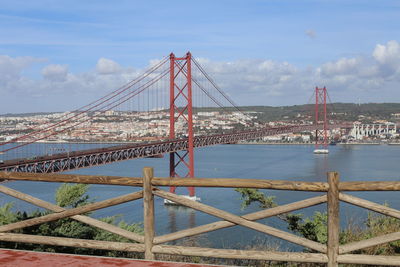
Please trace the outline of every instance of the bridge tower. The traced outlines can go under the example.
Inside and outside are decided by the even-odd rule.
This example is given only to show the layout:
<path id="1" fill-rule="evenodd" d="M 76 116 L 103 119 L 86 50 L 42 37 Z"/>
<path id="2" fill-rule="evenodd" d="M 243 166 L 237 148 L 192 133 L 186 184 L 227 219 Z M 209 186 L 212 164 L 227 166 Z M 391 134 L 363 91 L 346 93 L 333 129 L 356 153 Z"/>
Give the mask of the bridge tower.
<path id="1" fill-rule="evenodd" d="M 170 153 L 170 177 L 194 177 L 194 141 L 192 107 L 192 73 L 191 64 L 192 56 L 189 51 L 184 57 L 176 57 L 172 52 L 170 55 L 170 128 L 169 139 L 176 139 L 176 126 L 178 121 L 182 121 L 184 125 L 186 125 L 187 150 L 180 152 L 174 152 Z M 195 187 L 188 187 L 190 197 L 195 197 Z M 178 174 L 178 166 L 180 171 L 187 172 L 182 175 Z M 170 187 L 170 192 L 175 193 L 175 187 Z"/>
<path id="2" fill-rule="evenodd" d="M 328 143 L 328 132 L 327 109 L 327 91 L 326 87 L 320 88 L 316 87 L 315 92 L 316 101 L 315 106 L 315 123 L 316 127 L 315 134 L 315 153 L 328 153 L 327 147 Z M 322 129 L 319 129 L 319 125 L 323 125 Z M 324 149 L 318 149 L 321 145 Z"/>

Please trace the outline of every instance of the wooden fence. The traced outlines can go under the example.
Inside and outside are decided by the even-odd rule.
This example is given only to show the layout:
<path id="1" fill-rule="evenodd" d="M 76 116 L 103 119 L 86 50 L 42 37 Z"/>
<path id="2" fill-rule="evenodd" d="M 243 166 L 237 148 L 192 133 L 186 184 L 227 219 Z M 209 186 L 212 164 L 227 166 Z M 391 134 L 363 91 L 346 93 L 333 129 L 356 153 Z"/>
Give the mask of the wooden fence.
<path id="1" fill-rule="evenodd" d="M 303 182 L 297 181 L 218 178 L 159 178 L 153 177 L 153 168 L 145 167 L 142 178 L 59 174 L 0 173 L 0 179 L 14 180 L 100 184 L 142 187 L 141 191 L 70 209 L 66 209 L 4 186 L 0 184 L 0 192 L 49 210 L 54 212 L 44 216 L 0 226 L 0 241 L 18 242 L 108 250 L 113 250 L 131 252 L 144 252 L 145 258 L 151 260 L 155 258 L 155 254 L 164 254 L 220 258 L 319 263 L 325 263 L 329 266 L 336 266 L 341 263 L 385 265 L 400 265 L 400 256 L 383 256 L 352 254 L 350 252 L 394 241 L 400 240 L 400 231 L 356 242 L 339 245 L 339 202 L 342 201 L 389 216 L 400 219 L 400 211 L 344 193 L 348 191 L 400 191 L 400 181 L 354 182 L 339 182 L 339 173 L 331 172 L 327 174 L 327 183 L 321 182 Z M 158 186 L 183 186 L 233 188 L 250 188 L 301 191 L 323 192 L 322 195 L 240 216 L 161 190 Z M 224 228 L 230 227 L 235 225 L 239 225 L 303 246 L 313 253 L 299 252 L 286 252 L 222 249 L 165 245 L 163 243 Z M 328 224 L 328 244 L 323 244 L 256 222 L 257 220 L 278 215 L 316 205 L 327 202 Z M 217 217 L 222 220 L 204 225 L 159 236 L 155 236 L 154 225 L 154 195 Z M 124 237 L 137 243 L 115 242 L 18 234 L 11 231 L 68 217 Z M 113 225 L 82 215 L 88 212 L 136 200 L 143 198 L 144 212 L 144 236 L 136 234 Z"/>

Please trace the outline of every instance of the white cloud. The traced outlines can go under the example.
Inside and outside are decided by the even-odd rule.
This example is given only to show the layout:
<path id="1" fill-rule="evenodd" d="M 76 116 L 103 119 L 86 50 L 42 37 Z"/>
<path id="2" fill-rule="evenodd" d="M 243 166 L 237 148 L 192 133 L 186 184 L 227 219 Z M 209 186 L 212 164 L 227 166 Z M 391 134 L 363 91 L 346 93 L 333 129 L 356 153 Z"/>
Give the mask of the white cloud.
<path id="1" fill-rule="evenodd" d="M 233 62 L 214 62 L 210 60 L 202 59 L 198 59 L 199 63 L 213 76 L 216 81 L 220 84 L 221 88 L 229 88 L 230 93 L 239 99 L 259 96 L 280 95 L 282 94 L 282 84 L 289 83 L 296 75 L 298 71 L 296 67 L 286 62 L 278 62 L 270 60 L 240 60 Z"/>
<path id="2" fill-rule="evenodd" d="M 354 58 L 342 58 L 334 62 L 330 62 L 323 64 L 320 68 L 316 69 L 321 72 L 321 74 L 329 77 L 330 76 L 341 74 L 346 74 L 348 75 L 354 73 L 354 72 L 360 63 L 358 59 Z"/>
<path id="3" fill-rule="evenodd" d="M 33 64 L 38 62 L 42 62 L 45 60 L 43 59 L 31 57 L 15 57 L 15 58 L 5 55 L 0 55 L 0 84 L 2 83 L 11 82 L 16 80 L 19 79 L 23 70 L 29 67 Z"/>
<path id="4" fill-rule="evenodd" d="M 64 65 L 52 64 L 47 66 L 42 69 L 42 74 L 44 78 L 53 81 L 60 81 L 58 82 L 66 81 L 68 73 L 68 66 Z"/>
<path id="5" fill-rule="evenodd" d="M 225 89 L 230 91 L 233 96 L 241 100 L 243 104 L 254 104 L 277 105 L 304 103 L 308 98 L 314 86 L 327 86 L 334 101 L 352 102 L 359 98 L 369 102 L 380 101 L 400 101 L 400 94 L 399 90 L 400 84 L 400 44 L 396 41 L 391 41 L 383 45 L 379 44 L 375 47 L 370 55 L 342 58 L 335 61 L 324 63 L 317 67 L 299 68 L 287 62 L 279 62 L 268 60 L 241 60 L 233 62 L 213 62 L 202 58 L 201 62 L 205 67 Z"/>
<path id="6" fill-rule="evenodd" d="M 379 63 L 383 64 L 387 64 L 387 63 L 391 64 L 395 63 L 396 65 L 400 65 L 400 45 L 397 41 L 391 40 L 393 41 L 389 41 L 386 45 L 378 44 L 376 47 L 373 52 L 373 56 Z"/>
<path id="7" fill-rule="evenodd" d="M 100 74 L 114 74 L 120 72 L 122 68 L 121 67 L 119 64 L 114 61 L 110 59 L 104 58 L 100 58 L 97 63 L 96 68 L 97 72 Z"/>
<path id="8" fill-rule="evenodd" d="M 382 76 L 386 77 L 386 79 L 391 79 L 395 80 L 400 81 L 400 44 L 396 41 L 389 41 L 386 45 L 378 44 L 375 48 L 373 52 L 373 56 L 375 60 L 379 63 L 379 68 Z"/>
<path id="9" fill-rule="evenodd" d="M 400 44 L 396 41 L 391 41 L 385 44 L 379 44 L 371 50 L 371 54 L 357 57 L 345 57 L 313 67 L 300 68 L 288 62 L 280 62 L 271 60 L 251 59 L 224 62 L 201 58 L 196 59 L 222 89 L 240 105 L 285 105 L 305 103 L 309 98 L 315 86 L 327 86 L 333 101 L 353 102 L 360 98 L 364 102 L 384 101 L 391 102 L 400 100 Z M 144 70 L 136 70 L 132 68 L 123 68 L 118 63 L 108 59 L 100 58 L 96 66 L 96 71 L 90 71 L 79 73 L 68 73 L 68 66 L 53 64 L 42 69 L 43 79 L 35 79 L 24 75 L 24 71 L 32 65 L 42 60 L 29 57 L 20 57 L 0 56 L 0 90 L 7 92 L 1 96 L 5 103 L 9 103 L 8 98 L 13 96 L 16 98 L 40 96 L 43 101 L 57 103 L 57 99 L 72 98 L 71 103 L 65 102 L 61 110 L 70 110 L 87 103 L 117 88 L 138 76 Z M 7 110 L 5 104 L 0 108 L 0 113 L 9 112 L 16 112 L 23 108 L 29 109 L 29 106 L 20 107 L 13 103 Z M 196 79 L 204 79 L 198 76 L 194 69 L 193 74 Z M 36 109 L 46 109 L 41 102 Z M 55 101 L 43 100 L 52 96 Z M 149 65 L 155 64 L 153 59 Z"/>

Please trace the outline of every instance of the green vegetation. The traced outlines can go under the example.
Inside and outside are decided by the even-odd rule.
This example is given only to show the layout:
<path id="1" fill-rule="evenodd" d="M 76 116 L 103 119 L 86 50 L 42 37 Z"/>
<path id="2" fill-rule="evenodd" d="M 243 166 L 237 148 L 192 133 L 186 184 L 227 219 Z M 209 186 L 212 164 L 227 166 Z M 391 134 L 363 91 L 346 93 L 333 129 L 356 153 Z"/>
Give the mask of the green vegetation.
<path id="1" fill-rule="evenodd" d="M 390 233 L 397 232 L 400 228 L 400 220 L 395 218 L 390 217 L 373 213 L 368 213 L 368 216 L 364 222 L 360 224 L 356 223 L 348 223 L 346 228 L 341 231 L 339 240 L 340 244 L 344 244 L 362 240 Z M 327 243 L 327 213 L 315 212 L 311 218 L 305 218 L 300 214 L 287 213 L 279 217 L 287 222 L 287 228 L 292 231 L 308 239 L 325 244 Z M 274 202 L 274 197 L 268 196 L 256 189 L 239 188 L 235 190 L 240 193 L 243 200 L 242 207 L 244 208 L 253 203 L 257 203 L 261 209 L 270 208 L 278 205 Z M 374 255 L 400 255 L 400 241 L 397 241 L 353 252 L 351 253 L 356 253 Z"/>
<path id="2" fill-rule="evenodd" d="M 400 119 L 399 117 L 394 117 L 393 114 L 400 113 L 400 103 L 368 103 L 364 104 L 344 103 L 334 103 L 326 105 L 329 115 L 329 119 L 352 121 L 358 120 L 362 122 L 369 123 L 375 120 L 384 120 L 395 121 Z M 313 116 L 314 108 L 314 104 L 305 104 L 303 105 L 281 106 L 276 107 L 270 106 L 243 106 L 238 108 L 243 112 L 257 112 L 252 115 L 257 115 L 258 120 L 263 122 L 276 121 L 286 121 L 306 119 L 308 117 Z M 227 107 L 228 108 L 198 108 L 194 111 L 219 111 L 232 112 L 237 111 L 236 109 Z"/>
<path id="3" fill-rule="evenodd" d="M 348 103 L 329 103 L 326 108 L 330 114 L 330 118 L 351 121 L 359 120 L 367 123 L 376 120 L 399 120 L 400 117 L 394 117 L 393 114 L 400 114 L 400 103 L 366 103 L 362 104 Z M 267 122 L 272 121 L 282 120 L 286 121 L 291 120 L 297 120 L 308 117 L 313 115 L 314 109 L 314 103 L 309 104 L 286 106 L 242 106 L 238 108 L 243 112 L 255 112 L 254 115 L 257 115 L 259 121 Z M 237 108 L 231 107 L 218 108 L 216 107 L 194 107 L 193 112 L 211 112 L 215 111 L 222 112 L 237 112 Z M 6 117 L 19 117 L 39 115 L 49 115 L 53 113 L 43 113 L 6 114 L 0 115 Z M 119 116 L 115 115 L 113 116 L 108 116 L 106 121 L 112 121 L 119 122 L 124 120 Z M 163 112 L 168 112 L 168 110 L 159 110 Z M 101 120 L 97 120 L 94 122 L 104 122 Z M 89 115 L 94 116 L 91 112 Z"/>
<path id="4" fill-rule="evenodd" d="M 61 237 L 96 240 L 124 242 L 134 242 L 125 238 L 71 219 L 66 218 L 55 221 L 14 231 L 15 233 Z M 0 247 L 6 248 L 53 252 L 79 254 L 122 257 L 139 257 L 135 253 L 131 253 L 116 251 L 105 251 L 90 249 L 32 244 L 26 243 L 20 243 L 4 242 L 0 241 Z M 57 205 L 66 208 L 73 208 L 85 205 L 91 202 L 90 197 L 87 195 L 88 185 L 82 184 L 71 185 L 69 184 L 63 184 L 58 189 L 55 196 Z M 8 203 L 0 207 L 0 225 L 3 225 L 42 216 L 51 212 L 37 210 L 29 214 L 19 211 L 16 212 L 12 211 L 13 203 Z M 119 227 L 132 232 L 143 234 L 143 228 L 138 224 L 129 224 L 118 218 L 118 216 L 113 216 L 100 219 L 108 224 L 117 224 Z"/>

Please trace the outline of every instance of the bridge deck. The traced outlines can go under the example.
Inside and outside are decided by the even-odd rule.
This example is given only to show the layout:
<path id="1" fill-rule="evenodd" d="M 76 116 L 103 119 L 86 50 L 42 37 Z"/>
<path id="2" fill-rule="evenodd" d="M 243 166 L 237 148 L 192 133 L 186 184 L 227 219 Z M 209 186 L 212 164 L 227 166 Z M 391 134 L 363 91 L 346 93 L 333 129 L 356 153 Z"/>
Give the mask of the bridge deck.
<path id="1" fill-rule="evenodd" d="M 19 172 L 48 173 L 54 173 L 95 166 L 125 160 L 148 157 L 157 156 L 188 149 L 188 138 L 182 138 L 151 143 L 135 144 L 127 144 L 108 147 L 60 153 L 52 155 L 46 155 L 23 159 L 25 158 L 9 160 L 0 163 L 0 171 Z M 193 143 L 194 148 L 220 144 L 235 143 L 239 141 L 259 138 L 265 136 L 293 132 L 308 130 L 315 130 L 317 126 L 311 125 L 300 125 L 296 126 L 285 126 L 273 128 L 263 128 L 256 130 L 249 130 L 235 133 L 217 134 L 206 136 L 195 136 Z"/>
<path id="2" fill-rule="evenodd" d="M 129 267 L 200 267 L 204 266 L 212 267 L 212 265 L 204 265 L 188 263 L 163 262 L 159 261 L 153 261 L 137 260 L 118 258 L 87 256 L 66 254 L 50 253 L 28 251 L 18 250 L 0 249 L 0 266 L 5 267 L 13 267 L 17 266 L 32 267 L 41 266 L 39 267 L 80 266 L 91 266 L 114 267 L 120 266 Z"/>

